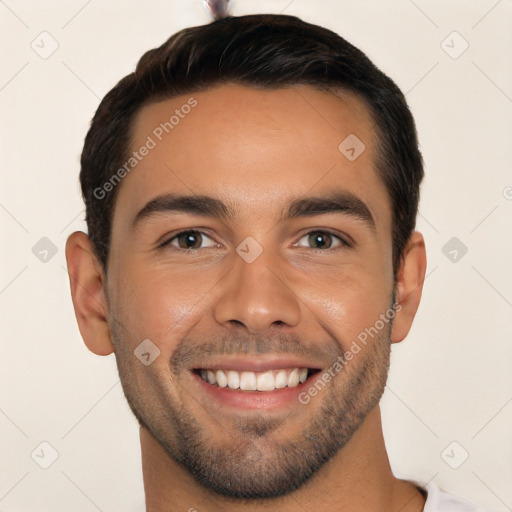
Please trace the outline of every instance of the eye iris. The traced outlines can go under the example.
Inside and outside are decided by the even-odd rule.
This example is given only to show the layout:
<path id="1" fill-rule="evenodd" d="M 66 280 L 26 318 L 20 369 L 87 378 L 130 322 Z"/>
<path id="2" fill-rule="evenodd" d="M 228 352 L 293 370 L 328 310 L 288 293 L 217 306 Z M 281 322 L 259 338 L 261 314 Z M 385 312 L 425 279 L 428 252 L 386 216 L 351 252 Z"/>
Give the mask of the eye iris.
<path id="1" fill-rule="evenodd" d="M 186 232 L 178 235 L 178 240 L 180 248 L 185 249 L 194 249 L 198 248 L 201 244 L 201 237 L 200 233 L 194 232 Z"/>
<path id="2" fill-rule="evenodd" d="M 330 246 L 332 242 L 331 237 L 328 233 L 318 232 L 313 232 L 309 234 L 309 241 L 314 247 L 315 248 L 325 248 L 327 244 L 330 248 Z M 327 238 L 327 242 L 325 241 Z"/>

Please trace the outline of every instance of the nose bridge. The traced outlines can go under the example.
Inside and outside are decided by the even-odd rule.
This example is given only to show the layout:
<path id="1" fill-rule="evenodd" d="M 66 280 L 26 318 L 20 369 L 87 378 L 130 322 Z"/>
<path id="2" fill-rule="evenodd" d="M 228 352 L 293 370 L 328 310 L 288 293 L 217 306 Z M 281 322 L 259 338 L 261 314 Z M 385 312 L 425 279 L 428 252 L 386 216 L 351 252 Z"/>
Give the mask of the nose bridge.
<path id="1" fill-rule="evenodd" d="M 262 332 L 274 325 L 284 324 L 290 326 L 296 326 L 300 319 L 300 304 L 298 299 L 287 282 L 278 256 L 274 251 L 257 249 L 252 240 L 240 244 L 231 270 L 226 276 L 222 285 L 222 292 L 215 305 L 215 315 L 217 322 L 222 324 L 233 323 L 242 324 L 252 333 Z M 258 254 L 253 260 L 254 254 Z"/>

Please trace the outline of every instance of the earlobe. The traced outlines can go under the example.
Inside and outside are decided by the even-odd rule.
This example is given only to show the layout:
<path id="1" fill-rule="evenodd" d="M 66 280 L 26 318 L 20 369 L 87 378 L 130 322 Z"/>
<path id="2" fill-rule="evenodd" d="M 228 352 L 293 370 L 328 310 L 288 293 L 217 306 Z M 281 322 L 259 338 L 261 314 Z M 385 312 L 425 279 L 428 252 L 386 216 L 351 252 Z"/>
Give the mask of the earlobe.
<path id="1" fill-rule="evenodd" d="M 414 231 L 411 236 L 404 250 L 400 266 L 396 280 L 396 289 L 395 300 L 399 305 L 397 306 L 391 334 L 391 342 L 396 343 L 401 341 L 407 336 L 420 303 L 426 270 L 426 253 L 424 240 L 421 233 Z"/>
<path id="2" fill-rule="evenodd" d="M 69 236 L 66 245 L 66 255 L 73 305 L 80 332 L 86 346 L 94 353 L 100 355 L 110 355 L 114 350 L 110 335 L 110 331 L 107 320 L 108 308 L 104 290 L 104 275 L 100 264 L 94 252 L 92 244 L 88 236 L 82 232 L 75 232 Z"/>

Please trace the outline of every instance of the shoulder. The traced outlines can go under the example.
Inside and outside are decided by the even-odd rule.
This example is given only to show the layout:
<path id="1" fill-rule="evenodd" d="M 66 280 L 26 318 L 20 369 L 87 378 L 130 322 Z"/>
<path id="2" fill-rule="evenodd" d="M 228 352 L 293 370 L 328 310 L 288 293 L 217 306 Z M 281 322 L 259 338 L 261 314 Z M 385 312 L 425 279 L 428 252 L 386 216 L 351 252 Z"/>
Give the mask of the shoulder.
<path id="1" fill-rule="evenodd" d="M 434 483 L 429 483 L 425 489 L 427 493 L 427 497 L 424 509 L 424 512 L 486 512 L 483 508 L 454 494 L 449 493 L 442 490 Z"/>

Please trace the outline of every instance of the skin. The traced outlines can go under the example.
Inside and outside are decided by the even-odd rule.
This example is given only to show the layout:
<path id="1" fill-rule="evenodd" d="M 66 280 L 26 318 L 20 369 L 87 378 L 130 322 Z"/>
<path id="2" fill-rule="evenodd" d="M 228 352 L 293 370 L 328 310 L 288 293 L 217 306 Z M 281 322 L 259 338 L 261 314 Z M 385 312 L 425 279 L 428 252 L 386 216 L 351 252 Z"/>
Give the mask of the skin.
<path id="1" fill-rule="evenodd" d="M 205 511 L 315 510 L 416 512 L 423 510 L 425 498 L 418 488 L 393 476 L 384 444 L 379 404 L 387 376 L 390 345 L 405 339 L 419 305 L 426 266 L 424 239 L 418 231 L 411 235 L 396 277 L 392 270 L 391 206 L 385 187 L 374 169 L 376 140 L 371 116 L 363 102 L 347 93 L 336 95 L 306 86 L 264 91 L 230 83 L 193 95 L 198 105 L 122 180 L 114 213 L 107 279 L 86 234 L 77 231 L 69 237 L 66 252 L 74 307 L 81 334 L 88 348 L 99 355 L 115 354 L 125 395 L 139 422 L 147 512 L 194 510 Z M 297 355 L 314 360 L 325 370 L 350 347 L 353 340 L 391 307 L 393 294 L 399 306 L 394 317 L 306 406 L 296 402 L 277 411 L 245 411 L 224 407 L 204 395 L 189 368 L 237 354 Z M 293 198 L 329 195 L 334 189 L 352 194 L 366 204 L 376 224 L 374 229 L 357 217 L 341 212 L 280 220 L 280 212 Z M 133 226 L 136 215 L 151 199 L 166 193 L 213 196 L 227 203 L 235 214 L 230 220 L 170 211 L 151 215 Z M 190 98 L 186 95 L 143 107 L 135 121 L 132 148 L 139 148 L 158 125 Z M 355 161 L 349 161 L 337 147 L 350 134 L 356 134 L 367 148 Z M 147 367 L 132 354 L 142 340 L 150 338 L 161 354 Z M 235 250 L 247 236 L 254 237 L 264 252 L 249 264 Z M 194 252 L 174 235 L 193 228 L 206 234 L 193 240 Z M 332 251 L 317 246 L 307 233 L 327 230 L 336 235 L 320 237 Z M 171 244 L 158 248 L 158 242 L 171 240 Z"/>

